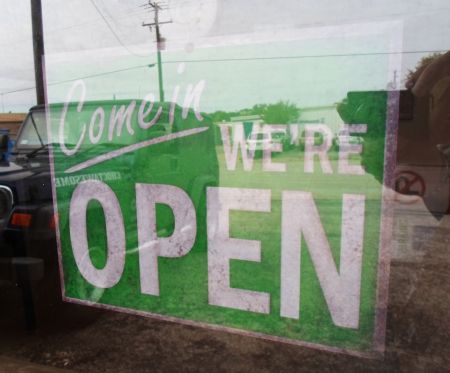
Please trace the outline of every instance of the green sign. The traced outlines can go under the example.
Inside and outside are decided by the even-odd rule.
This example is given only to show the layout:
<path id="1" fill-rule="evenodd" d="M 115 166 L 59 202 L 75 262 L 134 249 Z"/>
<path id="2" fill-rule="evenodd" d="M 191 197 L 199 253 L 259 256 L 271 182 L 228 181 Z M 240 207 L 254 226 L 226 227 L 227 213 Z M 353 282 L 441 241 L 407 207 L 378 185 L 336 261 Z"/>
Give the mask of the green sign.
<path id="1" fill-rule="evenodd" d="M 383 230 L 383 181 L 386 167 L 386 148 L 388 92 L 350 92 L 334 109 L 344 123 L 338 130 L 317 121 L 298 120 L 270 125 L 261 117 L 214 122 L 199 110 L 151 100 L 103 101 L 84 101 L 87 85 L 79 80 L 71 87 L 66 104 L 49 106 L 55 208 L 58 214 L 59 244 L 65 300 L 150 315 L 259 336 L 329 349 L 367 353 L 381 350 L 383 343 L 386 279 L 384 255 L 386 234 Z"/>

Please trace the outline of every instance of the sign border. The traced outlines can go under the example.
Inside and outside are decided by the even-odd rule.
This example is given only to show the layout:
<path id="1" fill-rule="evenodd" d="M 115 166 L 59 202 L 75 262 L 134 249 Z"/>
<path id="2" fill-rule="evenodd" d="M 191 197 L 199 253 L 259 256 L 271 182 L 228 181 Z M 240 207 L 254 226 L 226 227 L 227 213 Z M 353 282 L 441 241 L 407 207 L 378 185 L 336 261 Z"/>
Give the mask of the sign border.
<path id="1" fill-rule="evenodd" d="M 386 326 L 390 267 L 390 256 L 392 233 L 396 155 L 400 92 L 395 83 L 387 88 L 385 145 L 384 160 L 384 168 L 381 204 L 379 249 L 376 292 L 375 301 L 375 316 L 372 351 L 365 351 L 336 347 L 328 345 L 282 337 L 225 326 L 190 320 L 122 307 L 92 302 L 87 300 L 82 300 L 65 296 L 65 287 L 59 224 L 55 225 L 62 300 L 69 303 L 89 306 L 101 309 L 108 310 L 191 326 L 194 326 L 213 331 L 224 331 L 233 334 L 308 348 L 323 351 L 370 359 L 383 359 L 385 351 Z M 401 70 L 401 50 L 403 35 L 403 23 L 397 22 L 379 22 L 390 28 L 394 34 L 391 40 L 389 56 L 389 72 L 396 71 L 398 74 Z M 53 145 L 49 142 L 49 154 L 51 178 L 51 185 L 54 211 L 58 212 L 56 193 Z M 51 136 L 52 130 L 47 92 L 45 55 L 43 58 L 43 72 L 45 92 L 45 108 L 48 132 Z M 343 25 L 345 30 L 358 24 Z M 374 23 L 365 23 L 370 25 L 371 31 Z"/>

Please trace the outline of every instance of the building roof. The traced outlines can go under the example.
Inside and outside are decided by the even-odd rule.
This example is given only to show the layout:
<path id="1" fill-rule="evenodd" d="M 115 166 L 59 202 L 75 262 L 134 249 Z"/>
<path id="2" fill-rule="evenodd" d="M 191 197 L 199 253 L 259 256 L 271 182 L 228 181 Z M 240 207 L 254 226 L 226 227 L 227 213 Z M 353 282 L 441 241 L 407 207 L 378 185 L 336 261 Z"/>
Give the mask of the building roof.
<path id="1" fill-rule="evenodd" d="M 25 119 L 26 115 L 25 113 L 0 113 L 0 123 L 20 122 L 21 122 Z"/>

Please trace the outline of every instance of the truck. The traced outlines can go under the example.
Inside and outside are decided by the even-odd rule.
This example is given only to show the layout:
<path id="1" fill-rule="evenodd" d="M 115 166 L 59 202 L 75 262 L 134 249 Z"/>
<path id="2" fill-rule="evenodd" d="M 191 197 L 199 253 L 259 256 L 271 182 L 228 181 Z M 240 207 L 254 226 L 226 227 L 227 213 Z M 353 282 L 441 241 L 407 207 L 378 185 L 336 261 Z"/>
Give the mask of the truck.
<path id="1" fill-rule="evenodd" d="M 151 173 L 155 179 L 170 179 L 181 185 L 190 196 L 196 207 L 205 205 L 204 192 L 208 186 L 217 186 L 219 182 L 219 170 L 213 130 L 206 131 L 200 136 L 194 136 L 183 143 L 189 149 L 185 153 L 175 144 L 157 148 L 160 152 L 152 158 L 152 162 L 142 159 L 134 151 L 123 156 L 122 169 L 114 169 L 103 172 L 83 172 L 74 179 L 51 172 L 51 154 L 56 163 L 61 156 L 60 148 L 48 133 L 48 121 L 59 120 L 65 104 L 60 103 L 47 106 L 38 105 L 31 108 L 20 128 L 10 160 L 0 168 L 0 270 L 0 284 L 14 284 L 22 289 L 26 326 L 29 330 L 36 326 L 34 305 L 39 298 L 48 306 L 55 306 L 61 302 L 60 267 L 57 249 L 57 230 L 65 228 L 57 225 L 62 224 L 54 208 L 52 190 L 52 177 L 55 188 L 65 188 L 69 193 L 73 187 L 72 181 L 93 178 L 110 183 L 122 183 L 131 174 L 138 172 Z M 160 103 L 161 113 L 158 120 L 147 133 L 141 134 L 141 138 L 130 141 L 142 141 L 142 136 L 160 137 L 169 135 L 197 122 L 196 116 L 191 111 L 186 115 L 187 111 L 177 106 L 174 111 L 180 114 L 173 117 L 174 104 Z M 130 104 L 130 100 L 122 101 L 93 101 L 84 103 L 84 115 L 69 108 L 66 126 L 77 126 L 101 106 L 107 113 L 109 109 L 117 110 Z M 163 210 L 160 216 L 160 229 L 163 233 L 171 230 L 170 212 Z M 204 128 L 212 129 L 212 122 L 205 116 L 200 124 Z M 97 150 L 103 146 L 108 148 L 124 146 L 124 144 L 103 144 L 101 142 L 95 146 Z M 137 126 L 137 114 L 131 117 L 131 124 Z M 96 300 L 102 294 L 93 294 Z M 53 148 L 53 153 L 49 152 L 50 143 Z M 199 212 L 201 220 L 205 214 Z M 72 140 L 66 138 L 67 144 Z M 91 152 L 92 148 L 83 151 Z M 202 228 L 197 234 L 201 234 Z"/>

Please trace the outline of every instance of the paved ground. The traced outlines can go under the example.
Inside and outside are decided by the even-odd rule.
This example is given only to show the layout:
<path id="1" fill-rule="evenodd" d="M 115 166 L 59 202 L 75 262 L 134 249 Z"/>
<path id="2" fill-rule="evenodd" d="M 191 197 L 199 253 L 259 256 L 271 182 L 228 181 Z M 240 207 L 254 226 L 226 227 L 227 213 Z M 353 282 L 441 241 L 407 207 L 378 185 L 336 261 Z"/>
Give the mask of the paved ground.
<path id="1" fill-rule="evenodd" d="M 98 310 L 83 306 L 52 304 L 51 290 L 43 283 L 39 290 L 41 303 L 37 310 L 39 326 L 35 333 L 27 333 L 24 328 L 23 313 L 19 289 L 0 282 L 0 372 L 48 372 L 44 368 L 51 367 L 82 372 L 275 372 L 426 372 L 450 372 L 450 217 L 447 225 L 442 221 L 435 227 L 425 227 L 423 218 L 416 233 L 410 245 L 405 242 L 391 268 L 387 330 L 386 353 L 383 359 L 373 360 L 326 352 L 254 338 L 119 313 Z"/>
<path id="2" fill-rule="evenodd" d="M 448 296 L 450 289 L 449 272 L 436 268 L 432 270 L 394 265 L 392 269 L 391 288 L 386 356 L 381 360 L 370 360 L 271 342 L 259 339 L 112 312 L 94 310 L 84 307 L 71 305 L 59 310 L 58 316 L 43 317 L 38 330 L 32 334 L 24 332 L 19 308 L 8 320 L 3 317 L 0 339 L 0 354 L 11 358 L 34 362 L 50 367 L 64 368 L 82 372 L 278 372 L 321 371 L 384 372 L 399 371 L 410 372 L 421 371 L 444 372 L 450 369 L 450 324 L 448 317 L 450 310 Z M 13 290 L 9 297 L 14 297 Z"/>
<path id="3" fill-rule="evenodd" d="M 0 356 L 0 373 L 45 373 L 70 373 L 70 371 L 66 369 L 62 370 L 62 369 L 46 366 L 35 364 L 22 360 L 13 359 L 6 357 Z"/>

